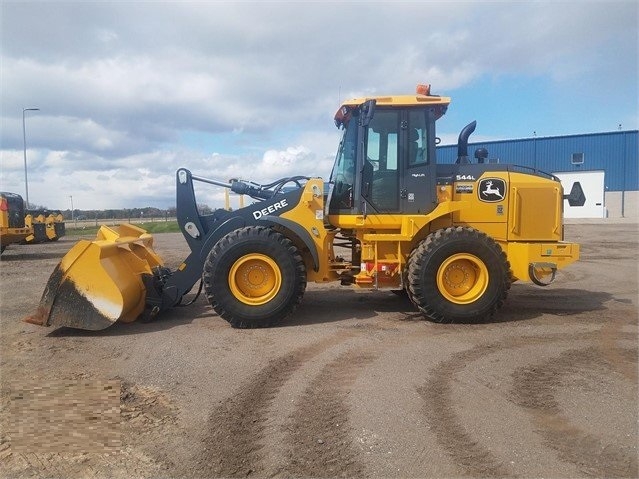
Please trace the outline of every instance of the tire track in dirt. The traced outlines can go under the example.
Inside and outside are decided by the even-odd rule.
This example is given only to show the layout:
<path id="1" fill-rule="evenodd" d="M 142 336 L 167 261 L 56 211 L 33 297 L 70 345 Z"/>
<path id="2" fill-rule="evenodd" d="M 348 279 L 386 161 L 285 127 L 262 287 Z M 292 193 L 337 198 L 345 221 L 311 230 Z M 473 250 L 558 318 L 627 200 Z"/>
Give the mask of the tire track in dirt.
<path id="1" fill-rule="evenodd" d="M 513 395 L 517 404 L 532 411 L 538 431 L 546 441 L 547 445 L 558 452 L 562 460 L 572 463 L 585 475 L 597 477 L 639 477 L 639 468 L 635 454 L 631 447 L 627 449 L 605 444 L 598 438 L 581 430 L 564 417 L 560 406 L 554 396 L 554 390 L 561 387 L 564 377 L 579 369 L 601 367 L 612 368 L 611 364 L 606 361 L 602 361 L 601 350 L 594 346 L 582 349 L 571 349 L 545 362 L 518 369 L 513 375 L 514 380 Z M 634 357 L 634 364 L 637 360 L 636 350 L 624 350 Z M 629 356 L 628 362 L 632 360 Z"/>
<path id="2" fill-rule="evenodd" d="M 468 475 L 476 477 L 515 477 L 511 470 L 499 462 L 497 458 L 485 447 L 472 438 L 458 419 L 453 407 L 451 383 L 456 374 L 462 371 L 468 363 L 475 361 L 484 356 L 501 350 L 502 346 L 496 343 L 479 346 L 462 352 L 441 363 L 434 371 L 430 380 L 422 387 L 417 390 L 426 403 L 424 408 L 425 414 L 438 441 L 443 448 L 464 471 Z"/>
<path id="3" fill-rule="evenodd" d="M 458 418 L 453 406 L 452 391 L 452 383 L 456 375 L 462 371 L 468 364 L 493 353 L 536 344 L 568 340 L 564 334 L 549 334 L 538 336 L 511 337 L 492 343 L 482 344 L 456 354 L 439 364 L 433 372 L 430 380 L 417 390 L 425 402 L 424 412 L 439 443 L 446 452 L 465 473 L 472 476 L 491 477 L 516 477 L 513 471 L 505 465 L 486 447 L 479 443 L 468 434 L 463 424 Z M 595 340 L 601 335 L 599 330 L 572 335 L 571 340 Z M 616 338 L 636 340 L 636 335 L 619 333 Z M 601 362 L 610 364 L 600 357 Z M 563 426 L 568 426 L 567 421 Z M 554 442 L 548 442 L 552 446 Z"/>
<path id="4" fill-rule="evenodd" d="M 636 384 L 638 383 L 637 371 L 637 361 L 626 361 L 621 351 L 617 346 L 617 340 L 620 339 L 622 334 L 621 329 L 625 323 L 621 321 L 618 320 L 614 321 L 610 321 L 603 326 L 600 330 L 600 348 L 604 357 L 610 364 L 614 368 L 626 378 Z M 636 341 L 636 334 L 632 339 Z"/>
<path id="5" fill-rule="evenodd" d="M 289 454 L 287 464 L 276 474 L 287 477 L 365 477 L 364 467 L 357 461 L 358 452 L 352 443 L 354 434 L 349 422 L 350 411 L 348 401 L 351 387 L 363 369 L 378 357 L 380 353 L 373 350 L 351 350 L 342 354 L 323 368 L 302 395 L 299 401 L 299 405 L 293 416 L 293 421 L 288 430 Z"/>
<path id="6" fill-rule="evenodd" d="M 301 348 L 291 353 L 273 360 L 246 383 L 237 393 L 220 404 L 210 415 L 207 428 L 208 434 L 204 441 L 204 449 L 195 460 L 196 464 L 195 470 L 189 470 L 188 475 L 208 477 L 245 477 L 249 475 L 262 476 L 266 473 L 261 464 L 269 410 L 279 391 L 294 372 L 301 368 L 305 363 L 328 349 L 345 341 L 355 335 L 349 332 L 341 332 L 309 346 Z"/>

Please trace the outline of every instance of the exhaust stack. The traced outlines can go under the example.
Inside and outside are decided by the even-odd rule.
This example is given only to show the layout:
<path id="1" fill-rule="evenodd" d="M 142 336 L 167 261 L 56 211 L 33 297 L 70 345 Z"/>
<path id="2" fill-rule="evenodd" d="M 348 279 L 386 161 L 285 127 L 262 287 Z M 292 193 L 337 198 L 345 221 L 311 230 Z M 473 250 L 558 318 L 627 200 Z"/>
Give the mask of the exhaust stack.
<path id="1" fill-rule="evenodd" d="M 468 140 L 470 136 L 474 131 L 476 127 L 476 121 L 473 121 L 462 129 L 459 136 L 458 141 L 458 157 L 456 161 L 457 164 L 464 164 L 469 163 L 468 158 L 467 145 L 468 147 Z"/>

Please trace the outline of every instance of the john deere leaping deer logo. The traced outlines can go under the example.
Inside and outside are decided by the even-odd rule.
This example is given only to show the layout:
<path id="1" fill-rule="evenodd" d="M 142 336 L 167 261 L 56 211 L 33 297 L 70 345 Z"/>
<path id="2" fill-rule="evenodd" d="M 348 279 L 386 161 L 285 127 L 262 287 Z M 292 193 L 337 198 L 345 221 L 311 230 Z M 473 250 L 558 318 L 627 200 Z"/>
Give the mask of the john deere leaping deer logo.
<path id="1" fill-rule="evenodd" d="M 506 185 L 504 180 L 499 178 L 487 178 L 480 181 L 478 190 L 479 200 L 486 202 L 496 202 L 503 201 L 505 198 Z"/>

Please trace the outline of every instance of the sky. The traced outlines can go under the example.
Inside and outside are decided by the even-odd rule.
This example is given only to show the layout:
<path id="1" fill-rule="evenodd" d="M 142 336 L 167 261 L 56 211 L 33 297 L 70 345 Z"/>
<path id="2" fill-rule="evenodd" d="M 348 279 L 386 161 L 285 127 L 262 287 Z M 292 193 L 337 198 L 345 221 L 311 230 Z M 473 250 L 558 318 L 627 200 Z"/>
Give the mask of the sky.
<path id="1" fill-rule="evenodd" d="M 418 83 L 431 83 L 433 93 L 453 98 L 447 114 L 438 121 L 437 134 L 444 144 L 454 144 L 461 128 L 474 119 L 478 126 L 470 142 L 638 129 L 639 125 L 638 86 L 638 45 L 639 1 L 479 1 L 297 2 L 43 1 L 39 2 L 0 0 L 1 43 L 0 60 L 0 190 L 25 195 L 24 147 L 26 142 L 29 203 L 53 209 L 98 209 L 156 207 L 164 209 L 175 205 L 175 170 L 184 166 L 196 175 L 223 181 L 236 177 L 263 184 L 288 175 L 329 176 L 340 136 L 332 120 L 341 100 L 370 95 L 413 94 Z M 204 185 L 196 187 L 198 203 L 220 208 L 224 204 L 223 188 Z"/>

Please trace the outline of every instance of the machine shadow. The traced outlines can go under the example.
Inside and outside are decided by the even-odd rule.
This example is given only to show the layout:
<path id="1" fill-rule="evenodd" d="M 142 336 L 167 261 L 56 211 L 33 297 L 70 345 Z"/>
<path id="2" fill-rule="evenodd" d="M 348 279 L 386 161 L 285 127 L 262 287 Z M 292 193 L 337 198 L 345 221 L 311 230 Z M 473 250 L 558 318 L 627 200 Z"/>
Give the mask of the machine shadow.
<path id="1" fill-rule="evenodd" d="M 129 323 L 116 322 L 111 326 L 105 329 L 96 331 L 83 330 L 66 327 L 60 327 L 50 332 L 47 336 L 52 337 L 88 336 L 92 337 L 109 336 L 117 336 L 136 335 L 168 330 L 179 326 L 186 325 L 203 316 L 217 317 L 205 299 L 201 298 L 191 305 L 182 307 L 175 307 L 159 315 L 155 318 L 149 321 L 136 321 Z"/>
<path id="2" fill-rule="evenodd" d="M 595 292 L 586 290 L 561 288 L 551 289 L 538 287 L 527 284 L 514 284 L 511 289 L 507 300 L 504 306 L 488 323 L 502 323 L 536 319 L 546 314 L 564 318 L 579 315 L 583 313 L 608 309 L 604 304 L 614 298 L 609 292 Z"/>
<path id="3" fill-rule="evenodd" d="M 397 321 L 426 321 L 406 296 L 397 295 L 390 292 L 358 292 L 351 290 L 335 290 L 327 291 L 315 290 L 306 292 L 304 300 L 292 318 L 278 326 L 287 327 L 343 321 L 350 319 L 371 319 L 377 317 L 379 313 L 396 313 L 405 315 Z M 565 288 L 547 289 L 522 284 L 513 286 L 505 304 L 490 320 L 480 322 L 468 321 L 460 323 L 470 325 L 504 323 L 533 320 L 547 314 L 565 318 L 589 312 L 607 309 L 605 303 L 615 298 L 609 293 Z"/>
<path id="4" fill-rule="evenodd" d="M 311 289 L 306 292 L 304 299 L 293 315 L 274 327 L 285 328 L 327 323 L 344 322 L 351 320 L 373 320 L 381 314 L 396 313 L 398 322 L 426 321 L 406 296 L 399 295 L 385 291 L 362 292 L 350 289 Z M 513 286 L 506 303 L 491 320 L 479 323 L 471 321 L 460 323 L 471 325 L 506 323 L 534 320 L 544 315 L 550 315 L 565 319 L 589 312 L 607 309 L 605 303 L 615 299 L 610 293 L 573 289 L 546 289 L 522 284 Z M 135 335 L 162 331 L 189 324 L 199 318 L 220 319 L 204 298 L 199 298 L 195 303 L 184 307 L 176 307 L 161 314 L 157 318 L 147 322 L 117 323 L 103 330 L 91 331 L 62 327 L 49 333 L 48 337 L 91 336 L 89 337 Z"/>
<path id="5" fill-rule="evenodd" d="M 350 289 L 334 289 L 330 290 L 308 290 L 305 294 L 303 302 L 291 317 L 277 327 L 289 327 L 345 321 L 351 319 L 361 320 L 374 318 L 380 313 L 406 313 L 420 320 L 421 316 L 407 297 L 394 294 L 390 292 L 377 291 L 373 292 L 361 292 Z"/>

